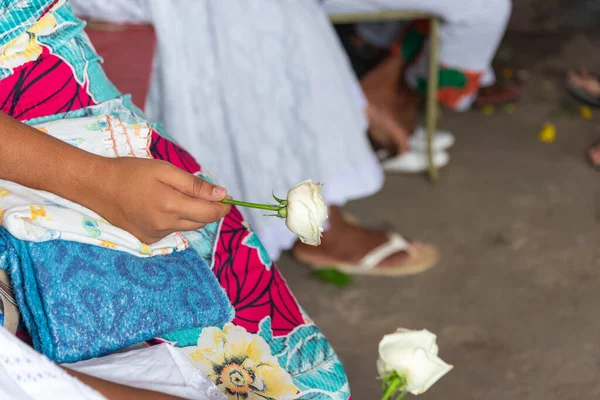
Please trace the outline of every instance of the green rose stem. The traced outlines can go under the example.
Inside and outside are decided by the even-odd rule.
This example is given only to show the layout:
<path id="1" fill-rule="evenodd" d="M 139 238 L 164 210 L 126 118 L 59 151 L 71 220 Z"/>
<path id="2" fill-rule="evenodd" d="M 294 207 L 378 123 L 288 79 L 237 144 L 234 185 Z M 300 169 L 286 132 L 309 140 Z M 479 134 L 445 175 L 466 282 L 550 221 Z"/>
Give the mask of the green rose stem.
<path id="1" fill-rule="evenodd" d="M 225 199 L 220 202 L 226 204 L 234 205 L 243 207 L 259 209 L 277 212 L 276 216 L 283 218 L 287 217 L 287 202 L 283 201 L 280 202 L 280 205 L 274 205 L 255 203 L 241 201 L 230 199 Z"/>
<path id="2" fill-rule="evenodd" d="M 405 385 L 405 379 L 401 379 L 397 374 L 393 374 L 396 375 L 385 379 L 384 378 L 384 383 L 390 383 L 387 387 L 381 400 L 387 400 L 392 398 L 396 393 L 399 389 Z M 407 392 L 403 391 L 395 400 L 402 400 L 406 396 Z"/>

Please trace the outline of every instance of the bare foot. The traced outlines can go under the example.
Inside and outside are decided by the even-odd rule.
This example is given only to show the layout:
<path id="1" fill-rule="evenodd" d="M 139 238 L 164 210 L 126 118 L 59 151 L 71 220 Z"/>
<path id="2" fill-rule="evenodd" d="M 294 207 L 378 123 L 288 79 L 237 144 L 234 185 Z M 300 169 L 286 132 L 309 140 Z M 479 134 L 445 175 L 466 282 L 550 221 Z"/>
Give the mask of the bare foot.
<path id="1" fill-rule="evenodd" d="M 325 265 L 329 263 L 334 264 L 341 261 L 348 264 L 357 264 L 372 250 L 388 241 L 388 236 L 384 233 L 370 230 L 345 221 L 340 209 L 336 207 L 329 207 L 329 218 L 330 228 L 324 235 L 321 246 L 317 247 L 309 246 L 297 242 L 292 250 L 294 257 L 303 262 Z M 396 267 L 409 260 L 410 256 L 407 252 L 402 251 L 392 255 L 380 263 L 379 267 Z"/>
<path id="2" fill-rule="evenodd" d="M 588 157 L 594 168 L 600 168 L 600 143 L 598 143 L 590 148 L 588 151 Z"/>
<path id="3" fill-rule="evenodd" d="M 588 73 L 589 72 L 583 68 L 579 71 L 569 71 L 567 77 L 567 81 L 573 86 L 583 89 L 591 95 L 595 97 L 600 97 L 600 83 L 596 77 Z"/>
<path id="4" fill-rule="evenodd" d="M 378 147 L 388 149 L 394 154 L 406 151 L 408 135 L 414 131 L 418 114 L 418 109 L 421 99 L 419 95 L 401 85 L 401 72 L 403 64 L 401 56 L 390 56 L 364 77 L 360 82 L 368 101 L 367 114 L 369 118 L 370 126 L 369 135 Z"/>
<path id="5" fill-rule="evenodd" d="M 395 153 L 400 154 L 408 151 L 408 131 L 399 124 L 393 109 L 386 105 L 369 104 L 366 111 L 369 121 L 369 135 L 378 147 L 383 147 Z"/>

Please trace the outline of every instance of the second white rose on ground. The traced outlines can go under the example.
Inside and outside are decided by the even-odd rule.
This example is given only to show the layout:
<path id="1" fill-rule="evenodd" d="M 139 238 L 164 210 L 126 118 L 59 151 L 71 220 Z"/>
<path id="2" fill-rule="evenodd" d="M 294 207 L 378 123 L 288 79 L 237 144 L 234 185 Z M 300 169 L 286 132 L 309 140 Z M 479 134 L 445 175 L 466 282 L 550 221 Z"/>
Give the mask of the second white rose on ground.
<path id="1" fill-rule="evenodd" d="M 426 330 L 417 331 L 405 329 L 398 329 L 395 333 L 384 336 L 379 345 L 379 359 L 377 363 L 378 371 L 381 379 L 393 373 L 406 379 L 406 387 L 402 388 L 414 395 L 422 394 L 454 367 L 446 363 L 438 356 L 438 347 L 436 343 L 436 335 Z"/>

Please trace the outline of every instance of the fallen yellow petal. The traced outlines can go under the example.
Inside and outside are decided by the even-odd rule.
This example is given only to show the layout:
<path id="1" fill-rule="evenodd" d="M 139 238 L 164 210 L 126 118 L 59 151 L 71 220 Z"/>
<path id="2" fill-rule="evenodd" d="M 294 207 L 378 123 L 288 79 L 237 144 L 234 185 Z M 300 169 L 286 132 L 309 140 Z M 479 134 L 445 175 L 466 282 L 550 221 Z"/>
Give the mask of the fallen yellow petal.
<path id="1" fill-rule="evenodd" d="M 555 125 L 550 123 L 546 123 L 542 128 L 538 134 L 538 139 L 541 141 L 545 143 L 551 143 L 555 141 L 556 137 L 556 129 Z"/>
<path id="2" fill-rule="evenodd" d="M 516 106 L 513 104 L 506 104 L 504 108 L 505 112 L 509 114 L 511 114 L 515 112 Z"/>
<path id="3" fill-rule="evenodd" d="M 492 115 L 495 113 L 495 109 L 493 105 L 488 104 L 483 106 L 482 105 L 481 112 L 485 115 Z"/>
<path id="4" fill-rule="evenodd" d="M 580 116 L 585 119 L 588 120 L 592 120 L 593 118 L 593 114 L 591 108 L 587 106 L 581 106 L 579 112 Z"/>

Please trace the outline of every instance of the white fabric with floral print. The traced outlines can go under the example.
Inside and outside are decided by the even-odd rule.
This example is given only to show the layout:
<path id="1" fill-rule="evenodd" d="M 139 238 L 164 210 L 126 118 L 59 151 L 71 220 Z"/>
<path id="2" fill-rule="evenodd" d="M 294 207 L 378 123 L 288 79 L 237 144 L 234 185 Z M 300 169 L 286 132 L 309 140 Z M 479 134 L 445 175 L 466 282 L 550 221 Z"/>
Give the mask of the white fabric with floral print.
<path id="1" fill-rule="evenodd" d="M 36 242 L 41 242 L 59 239 L 90 244 L 122 251 L 141 257 L 167 254 L 188 248 L 188 242 L 181 233 L 174 233 L 151 245 L 144 244 L 131 234 L 114 226 L 93 211 L 61 197 L 48 192 L 33 189 L 8 181 L 0 180 L 0 224 L 18 239 Z M 105 115 L 91 117 L 59 120 L 34 127 L 65 142 L 89 152 L 106 157 L 131 157 L 152 158 L 149 149 L 152 129 L 146 124 L 128 124 L 117 118 Z"/>

